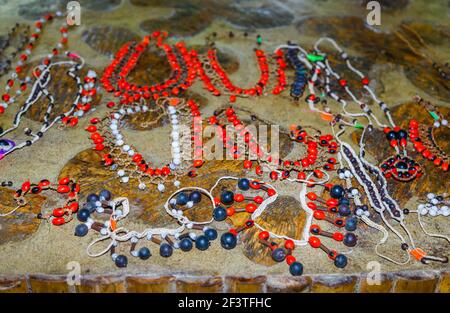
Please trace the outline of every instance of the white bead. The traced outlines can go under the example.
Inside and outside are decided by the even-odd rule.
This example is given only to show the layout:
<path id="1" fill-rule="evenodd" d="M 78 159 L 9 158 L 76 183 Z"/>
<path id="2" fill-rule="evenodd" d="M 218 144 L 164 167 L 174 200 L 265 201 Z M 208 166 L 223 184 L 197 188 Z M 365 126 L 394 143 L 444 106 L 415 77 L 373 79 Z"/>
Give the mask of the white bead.
<path id="1" fill-rule="evenodd" d="M 181 159 L 179 158 L 177 158 L 173 160 L 173 163 L 176 165 L 180 165 L 181 163 Z"/>
<path id="2" fill-rule="evenodd" d="M 431 193 L 429 193 L 428 192 L 427 197 L 430 201 L 431 199 L 435 198 L 435 194 Z"/>
<path id="3" fill-rule="evenodd" d="M 436 128 L 440 127 L 440 123 L 441 122 L 437 121 L 435 122 L 434 122 L 433 126 Z"/>
<path id="4" fill-rule="evenodd" d="M 165 186 L 162 184 L 158 184 L 158 186 L 157 187 L 160 192 L 163 192 L 165 190 Z"/>
<path id="5" fill-rule="evenodd" d="M 106 228 L 102 228 L 100 231 L 101 236 L 102 235 L 106 235 L 107 233 L 107 229 Z"/>
<path id="6" fill-rule="evenodd" d="M 117 172 L 118 176 L 122 177 L 123 176 L 125 175 L 125 171 L 122 169 Z"/>
<path id="7" fill-rule="evenodd" d="M 129 150 L 128 153 L 129 156 L 133 156 L 135 153 L 135 151 L 133 150 Z"/>
<path id="8" fill-rule="evenodd" d="M 149 107 L 145 105 L 142 107 L 142 110 L 143 112 L 147 112 L 149 108 L 147 108 Z"/>
<path id="9" fill-rule="evenodd" d="M 355 196 L 359 194 L 359 191 L 355 188 L 356 189 L 352 189 L 351 193 L 354 197 Z"/>
<path id="10" fill-rule="evenodd" d="M 122 149 L 126 152 L 129 150 L 130 150 L 130 146 L 128 145 L 124 145 Z"/>
<path id="11" fill-rule="evenodd" d="M 121 115 L 117 113 L 114 113 L 113 116 L 114 119 L 120 119 Z"/>
<path id="12" fill-rule="evenodd" d="M 117 140 L 116 143 L 117 146 L 120 146 L 124 144 L 124 141 L 122 140 Z"/>
<path id="13" fill-rule="evenodd" d="M 447 126 L 448 124 L 448 120 L 444 119 L 441 121 L 441 123 L 442 125 Z"/>
<path id="14" fill-rule="evenodd" d="M 432 200 L 431 198 L 431 202 L 434 206 L 435 205 L 439 203 L 439 200 L 435 198 L 433 198 Z"/>
<path id="15" fill-rule="evenodd" d="M 117 124 L 113 123 L 110 124 L 110 129 L 115 130 L 117 129 Z"/>
<path id="16" fill-rule="evenodd" d="M 345 170 L 345 172 L 344 173 L 346 178 L 348 178 L 352 177 L 352 175 L 350 171 L 349 170 Z"/>
<path id="17" fill-rule="evenodd" d="M 194 202 L 193 201 L 189 201 L 186 203 L 186 207 L 188 208 L 192 208 L 194 204 Z"/>
<path id="18" fill-rule="evenodd" d="M 429 211 L 425 208 L 424 208 L 420 210 L 419 211 L 421 215 L 426 215 L 428 212 Z"/>
<path id="19" fill-rule="evenodd" d="M 136 243 L 140 240 L 138 238 L 133 236 L 133 238 L 132 236 L 130 240 L 131 242 L 132 243 Z"/>
<path id="20" fill-rule="evenodd" d="M 174 185 L 175 187 L 179 187 L 180 185 L 180 181 L 176 180 L 175 182 L 174 180 Z"/>
<path id="21" fill-rule="evenodd" d="M 125 176 L 121 178 L 121 181 L 124 183 L 128 183 L 129 181 L 129 177 Z"/>
<path id="22" fill-rule="evenodd" d="M 137 257 L 138 257 L 138 251 L 134 250 L 130 252 L 132 256 Z"/>
<path id="23" fill-rule="evenodd" d="M 111 256 L 112 260 L 115 261 L 115 260 L 118 256 L 118 254 L 117 253 L 113 253 Z"/>
<path id="24" fill-rule="evenodd" d="M 357 209 L 356 212 L 357 215 L 360 216 L 365 212 L 361 209 Z"/>
<path id="25" fill-rule="evenodd" d="M 425 206 L 424 204 L 419 204 L 418 207 L 419 210 L 421 210 L 426 207 Z"/>
<path id="26" fill-rule="evenodd" d="M 181 151 L 180 147 L 178 145 L 177 147 L 173 147 L 173 152 L 176 153 L 180 153 Z"/>
<path id="27" fill-rule="evenodd" d="M 118 217 L 122 216 L 123 213 L 122 210 L 118 209 L 116 210 L 115 211 L 115 215 Z"/>
<path id="28" fill-rule="evenodd" d="M 172 147 L 175 148 L 179 147 L 179 142 L 177 141 L 173 141 L 172 143 Z"/>
<path id="29" fill-rule="evenodd" d="M 433 217 L 436 216 L 438 211 L 434 209 L 430 209 L 429 213 L 431 217 L 432 215 Z"/>
<path id="30" fill-rule="evenodd" d="M 170 199 L 169 203 L 172 204 L 176 204 L 176 199 L 172 198 L 173 199 Z"/>
<path id="31" fill-rule="evenodd" d="M 140 183 L 138 186 L 139 189 L 142 190 L 146 189 L 146 187 L 145 183 Z"/>
<path id="32" fill-rule="evenodd" d="M 339 177 L 341 180 L 345 179 L 345 174 L 343 173 L 339 173 Z"/>
<path id="33" fill-rule="evenodd" d="M 370 212 L 368 211 L 364 211 L 364 215 L 367 217 L 370 217 Z"/>
<path id="34" fill-rule="evenodd" d="M 98 213 L 103 213 L 104 212 L 104 208 L 102 207 L 97 207 L 96 210 Z"/>
<path id="35" fill-rule="evenodd" d="M 192 240 L 195 240 L 197 236 L 195 233 L 191 232 L 190 231 L 189 236 Z"/>

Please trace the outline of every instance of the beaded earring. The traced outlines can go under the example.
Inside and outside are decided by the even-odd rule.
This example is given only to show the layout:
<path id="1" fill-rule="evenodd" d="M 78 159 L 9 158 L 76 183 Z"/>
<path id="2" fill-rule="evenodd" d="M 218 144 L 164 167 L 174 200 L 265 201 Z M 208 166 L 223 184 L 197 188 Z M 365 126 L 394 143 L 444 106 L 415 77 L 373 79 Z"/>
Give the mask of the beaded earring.
<path id="1" fill-rule="evenodd" d="M 46 214 L 38 213 L 37 218 L 46 220 L 52 223 L 53 225 L 58 226 L 68 223 L 72 220 L 73 216 L 78 210 L 78 194 L 80 190 L 80 186 L 68 177 L 66 177 L 59 180 L 58 184 L 52 184 L 49 180 L 45 179 L 36 184 L 27 181 L 22 184 L 20 189 L 15 192 L 14 196 L 17 206 L 12 210 L 6 213 L 0 215 L 2 217 L 13 214 L 16 210 L 28 204 L 26 197 L 27 194 L 39 194 L 46 191 L 51 191 L 56 192 L 59 194 L 67 196 L 67 199 L 62 207 L 54 209 L 51 214 Z"/>

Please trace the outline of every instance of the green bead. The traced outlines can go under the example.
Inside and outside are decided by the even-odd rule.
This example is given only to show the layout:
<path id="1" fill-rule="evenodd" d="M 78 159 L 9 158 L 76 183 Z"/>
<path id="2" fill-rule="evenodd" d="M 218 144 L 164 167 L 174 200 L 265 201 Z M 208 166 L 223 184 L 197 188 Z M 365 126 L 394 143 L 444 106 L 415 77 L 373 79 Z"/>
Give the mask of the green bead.
<path id="1" fill-rule="evenodd" d="M 360 129 L 364 129 L 364 126 L 358 122 L 357 121 L 354 125 L 354 127 Z"/>
<path id="2" fill-rule="evenodd" d="M 431 111 L 429 113 L 433 118 L 435 120 L 439 120 L 440 118 L 439 117 L 435 112 Z"/>
<path id="3" fill-rule="evenodd" d="M 257 38 L 257 42 L 258 44 L 262 44 L 262 37 L 258 36 Z"/>
<path id="4" fill-rule="evenodd" d="M 307 59 L 312 62 L 324 61 L 324 57 L 319 55 L 311 54 L 307 54 Z"/>

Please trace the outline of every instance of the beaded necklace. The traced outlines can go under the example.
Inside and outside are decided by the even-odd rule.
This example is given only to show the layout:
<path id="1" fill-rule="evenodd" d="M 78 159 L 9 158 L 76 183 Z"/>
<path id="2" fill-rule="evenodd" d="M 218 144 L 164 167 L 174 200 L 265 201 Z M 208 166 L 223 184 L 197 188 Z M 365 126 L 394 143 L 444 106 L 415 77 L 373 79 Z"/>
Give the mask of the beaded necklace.
<path id="1" fill-rule="evenodd" d="M 30 29 L 30 25 L 23 25 L 16 23 L 7 34 L 5 38 L 1 38 L 0 55 L 3 58 L 0 62 L 0 77 L 1 77 L 8 73 L 11 68 L 14 58 L 24 50 L 27 43 L 27 38 L 29 35 Z M 11 50 L 15 42 L 16 46 L 13 51 L 6 55 L 7 50 Z M 21 34 L 21 28 L 24 28 L 25 28 Z"/>
<path id="2" fill-rule="evenodd" d="M 10 75 L 10 79 L 7 80 L 1 99 L 4 102 L 0 102 L 0 114 L 4 113 L 5 109 L 10 105 L 14 103 L 19 96 L 27 89 L 27 85 L 31 83 L 31 77 L 27 76 L 21 80 L 20 75 L 23 71 L 26 65 L 26 63 L 30 58 L 32 51 L 35 47 L 37 41 L 40 37 L 42 31 L 46 25 L 56 17 L 60 18 L 64 16 L 62 12 L 58 11 L 54 14 L 48 14 L 41 18 L 35 22 L 35 31 L 30 36 L 27 42 L 24 52 L 19 57 L 19 59 L 14 66 L 11 67 L 15 69 Z M 60 50 L 68 43 L 68 30 L 70 29 L 65 21 L 60 29 L 61 38 L 59 41 L 43 61 L 43 65 L 48 65 L 53 57 L 58 54 Z M 14 95 L 14 85 L 18 86 Z"/>
<path id="3" fill-rule="evenodd" d="M 139 189 L 145 189 L 148 184 L 155 184 L 162 193 L 165 189 L 163 181 L 173 181 L 174 185 L 178 187 L 180 183 L 177 178 L 190 172 L 190 165 L 181 162 L 185 159 L 190 159 L 182 156 L 181 148 L 187 145 L 191 145 L 191 133 L 186 137 L 183 133 L 179 131 L 179 125 L 191 125 L 191 131 L 197 133 L 200 131 L 197 119 L 201 119 L 200 111 L 198 109 L 198 105 L 192 100 L 185 101 L 183 98 L 166 98 L 162 97 L 155 101 L 156 107 L 163 112 L 160 116 L 164 115 L 169 116 L 172 127 L 171 138 L 172 136 L 172 151 L 173 159 L 171 163 L 161 168 L 154 168 L 149 162 L 145 161 L 140 153 L 131 145 L 126 144 L 123 136 L 120 132 L 120 127 L 123 120 L 127 115 L 139 114 L 149 112 L 149 106 L 145 104 L 125 107 L 115 111 L 108 116 L 102 119 L 95 118 L 91 120 L 91 125 L 86 130 L 91 133 L 90 137 L 94 144 L 94 149 L 103 153 L 103 164 L 109 167 L 117 173 L 122 183 L 128 183 L 130 179 L 136 178 L 139 182 Z M 195 167 L 199 167 L 204 163 L 199 159 L 195 159 L 191 166 Z"/>
<path id="4" fill-rule="evenodd" d="M 415 120 L 410 120 L 409 125 L 409 137 L 416 151 L 422 154 L 424 158 L 434 163 L 435 166 L 440 167 L 444 172 L 448 171 L 450 162 L 450 157 L 437 143 L 435 139 L 434 131 L 441 126 L 449 128 L 448 121 L 439 112 L 435 106 L 419 97 L 419 96 L 414 97 L 415 101 L 423 106 L 429 113 L 433 117 L 434 121 L 433 125 L 431 126 L 424 125 Z"/>
<path id="5" fill-rule="evenodd" d="M 260 75 L 258 82 L 253 87 L 247 88 L 241 88 L 232 83 L 225 71 L 220 65 L 217 56 L 217 50 L 213 41 L 209 43 L 212 48 L 207 51 L 206 55 L 202 55 L 198 57 L 194 66 L 197 70 L 197 74 L 203 82 L 205 89 L 217 97 L 223 94 L 229 95 L 229 100 L 231 103 L 235 102 L 237 97 L 243 97 L 258 96 L 262 95 L 265 89 L 271 89 L 272 94 L 278 94 L 282 92 L 286 85 L 286 77 L 284 71 L 286 64 L 283 59 L 283 52 L 279 51 L 268 57 L 262 49 L 255 48 L 255 54 L 258 64 Z M 277 83 L 273 86 L 267 86 L 270 82 L 270 76 L 277 76 Z M 225 90 L 219 89 L 218 84 L 223 86 Z M 268 66 L 270 62 L 273 66 Z"/>
<path id="6" fill-rule="evenodd" d="M 170 95 L 178 95 L 191 86 L 196 76 L 195 71 L 190 64 L 192 63 L 190 53 L 182 42 L 176 44 L 174 48 L 162 41 L 168 36 L 167 33 L 155 32 L 150 36 L 145 36 L 139 44 L 129 43 L 125 44 L 117 53 L 113 61 L 105 70 L 101 80 L 105 89 L 109 92 L 113 92 L 115 97 L 121 98 L 121 103 L 124 104 L 138 101 L 142 98 L 147 99 L 156 99 L 161 96 L 166 97 Z M 163 82 L 149 86 L 138 86 L 126 81 L 126 77 L 135 67 L 141 55 L 149 45 L 152 37 L 156 42 L 156 46 L 164 50 L 172 70 L 170 77 Z"/>
<path id="7" fill-rule="evenodd" d="M 89 93 L 91 89 L 95 91 L 94 84 L 88 84 L 83 86 L 81 78 L 76 74 L 84 65 L 84 60 L 76 54 L 71 52 L 64 53 L 72 60 L 66 61 L 53 62 L 41 67 L 40 71 L 34 71 L 35 75 L 38 74 L 36 80 L 28 97 L 23 105 L 16 114 L 13 122 L 13 126 L 6 130 L 0 132 L 0 145 L 2 148 L 0 151 L 0 159 L 15 151 L 31 145 L 41 139 L 45 133 L 55 124 L 61 121 L 64 123 L 70 123 L 71 126 L 75 126 L 79 118 L 70 116 L 78 109 L 77 115 L 82 117 L 83 109 L 89 109 L 90 105 L 84 108 L 80 106 L 80 102 L 86 105 L 86 101 L 90 101 L 90 98 L 81 99 L 84 91 Z M 51 79 L 50 71 L 53 66 L 65 66 L 71 64 L 71 68 L 67 71 L 67 75 L 74 80 L 78 88 L 75 98 L 69 110 L 59 115 L 56 115 L 52 120 L 50 117 L 55 105 L 55 100 L 51 92 L 46 88 Z M 20 124 L 22 116 L 42 97 L 46 97 L 49 102 L 41 128 L 35 133 L 29 128 L 24 129 L 25 135 L 32 137 L 18 144 L 13 141 L 2 137 L 18 128 Z M 95 79 L 95 72 L 90 71 L 87 76 L 89 80 Z"/>

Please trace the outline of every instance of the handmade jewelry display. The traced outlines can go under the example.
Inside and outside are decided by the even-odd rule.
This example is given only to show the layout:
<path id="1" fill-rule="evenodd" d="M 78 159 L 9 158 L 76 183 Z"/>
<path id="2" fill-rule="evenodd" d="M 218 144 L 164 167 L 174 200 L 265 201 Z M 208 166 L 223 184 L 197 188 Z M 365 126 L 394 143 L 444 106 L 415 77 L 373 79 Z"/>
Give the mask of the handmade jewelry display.
<path id="1" fill-rule="evenodd" d="M 31 160 L 29 147 L 45 137 L 51 138 L 54 126 L 66 130 L 58 135 L 79 134 L 72 127 L 82 123 L 84 136 L 65 163 L 52 164 L 60 174 L 49 173 L 35 183 L 15 177 L 2 177 L 0 188 L 6 190 L 21 182 L 13 195 L 16 208 L 1 211 L 0 216 L 19 221 L 23 218 L 15 211 L 31 204 L 30 195 L 45 194 L 51 200 L 36 217 L 64 230 L 73 228 L 75 237 L 84 237 L 88 257 L 108 256 L 120 269 L 156 257 L 168 258 L 177 253 L 206 251 L 215 243 L 228 251 L 238 247 L 251 260 L 265 264 L 286 263 L 284 270 L 294 276 L 309 274 L 311 257 L 326 260 L 333 272 L 355 271 L 354 262 L 362 251 L 394 264 L 394 270 L 414 260 L 424 263 L 449 261 L 446 249 L 431 249 L 415 229 L 420 229 L 434 240 L 450 240 L 439 224 L 450 215 L 448 184 L 431 184 L 427 163 L 432 162 L 441 175 L 448 174 L 450 158 L 439 138 L 449 127 L 445 109 L 415 95 L 414 99 L 433 119 L 424 123 L 420 116 L 407 116 L 408 129 L 400 127 L 400 115 L 375 92 L 375 82 L 354 65 L 353 59 L 330 37 L 319 38 L 309 50 L 291 40 L 282 44 L 257 37 L 248 65 L 247 81 L 233 78 L 221 58 L 222 46 L 216 32 L 206 38 L 206 45 L 201 46 L 189 35 L 184 43 L 163 30 L 153 31 L 135 42 L 133 34 L 120 34 L 98 54 L 103 72 L 98 79 L 95 71 L 85 69 L 87 61 L 68 44 L 69 26 L 63 13 L 59 12 L 41 17 L 34 25 L 18 24 L 11 28 L 0 43 L 0 78 L 4 79 L 0 100 L 0 160 L 20 150 Z M 252 126 L 273 125 L 270 115 L 278 109 L 279 132 L 285 145 L 280 155 L 249 130 Z M 42 56 L 32 54 L 43 36 L 44 30 L 60 18 L 64 20 L 55 45 Z M 158 63 L 145 64 L 145 54 L 155 52 L 170 68 L 170 74 L 155 81 L 142 79 L 142 71 L 159 73 Z M 219 150 L 227 155 L 226 160 L 209 159 L 204 141 L 207 127 L 216 131 Z M 52 82 L 68 78 L 76 93 L 67 99 L 70 106 L 58 102 Z M 80 37 L 91 51 L 82 55 L 91 57 L 97 54 L 96 45 L 84 38 L 97 30 L 87 28 L 73 34 Z M 84 122 L 79 119 L 94 112 L 94 101 L 99 92 L 106 97 L 105 106 Z M 150 138 L 156 135 L 148 128 L 169 127 L 168 138 Z M 140 131 L 140 143 L 130 138 L 137 120 L 145 131 Z M 144 223 L 131 211 L 137 207 L 152 218 Z M 25 114 L 33 113 L 33 109 L 39 110 L 42 121 L 26 121 Z M 370 147 L 369 135 L 385 137 L 387 141 Z M 440 79 L 447 79 L 446 66 L 435 65 Z M 157 154 L 166 147 L 170 152 L 170 158 L 163 159 Z M 166 219 L 160 224 L 154 223 L 155 211 Z M 408 202 L 398 195 L 409 187 Z M 87 138 L 92 144 L 91 148 L 84 146 Z M 230 31 L 229 39 L 239 36 Z M 121 184 L 107 185 L 114 179 Z M 99 171 L 101 165 L 109 171 Z M 389 102 L 401 101 L 391 97 Z"/>

